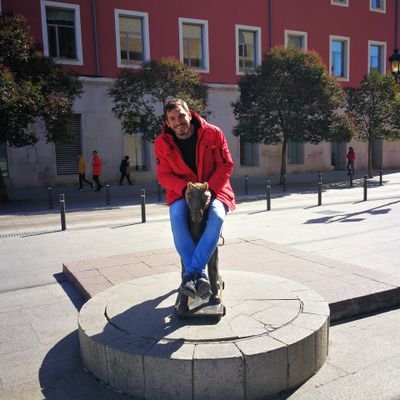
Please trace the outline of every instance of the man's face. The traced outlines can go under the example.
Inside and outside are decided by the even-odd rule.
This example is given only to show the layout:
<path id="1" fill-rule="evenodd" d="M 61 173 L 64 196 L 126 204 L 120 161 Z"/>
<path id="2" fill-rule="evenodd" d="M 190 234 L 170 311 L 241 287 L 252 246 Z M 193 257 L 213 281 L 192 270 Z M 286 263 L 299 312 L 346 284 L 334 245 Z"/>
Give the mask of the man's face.
<path id="1" fill-rule="evenodd" d="M 191 114 L 179 105 L 176 108 L 166 113 L 167 119 L 167 124 L 169 128 L 171 128 L 179 139 L 188 139 L 192 134 L 192 130 L 190 124 L 191 118 Z"/>

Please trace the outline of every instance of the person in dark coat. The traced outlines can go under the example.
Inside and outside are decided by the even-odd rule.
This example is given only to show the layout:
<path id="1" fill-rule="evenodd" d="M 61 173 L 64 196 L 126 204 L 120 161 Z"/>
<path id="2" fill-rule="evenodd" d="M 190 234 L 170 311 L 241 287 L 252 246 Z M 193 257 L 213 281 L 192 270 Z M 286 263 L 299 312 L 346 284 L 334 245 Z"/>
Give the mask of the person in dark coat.
<path id="1" fill-rule="evenodd" d="M 130 178 L 130 174 L 128 168 L 130 164 L 129 160 L 129 156 L 125 156 L 122 160 L 120 166 L 120 171 L 121 175 L 120 178 L 119 185 L 123 185 L 123 180 L 126 178 L 130 186 L 131 184 L 132 186 L 132 182 Z"/>

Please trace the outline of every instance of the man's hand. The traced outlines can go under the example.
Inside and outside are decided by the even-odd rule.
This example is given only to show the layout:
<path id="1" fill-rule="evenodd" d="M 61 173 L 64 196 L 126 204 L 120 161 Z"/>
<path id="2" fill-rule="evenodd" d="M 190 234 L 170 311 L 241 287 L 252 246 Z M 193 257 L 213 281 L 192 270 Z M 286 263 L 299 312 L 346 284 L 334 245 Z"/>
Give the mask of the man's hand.
<path id="1" fill-rule="evenodd" d="M 209 205 L 211 200 L 212 195 L 210 190 L 208 190 L 204 192 L 204 196 L 206 200 L 205 203 L 205 208 L 208 208 Z"/>

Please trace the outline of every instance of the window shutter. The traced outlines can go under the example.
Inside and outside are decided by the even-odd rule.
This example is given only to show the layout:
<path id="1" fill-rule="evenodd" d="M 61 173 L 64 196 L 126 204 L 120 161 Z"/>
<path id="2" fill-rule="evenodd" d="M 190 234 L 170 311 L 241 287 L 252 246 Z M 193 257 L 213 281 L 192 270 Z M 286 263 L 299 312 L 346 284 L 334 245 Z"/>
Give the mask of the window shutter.
<path id="1" fill-rule="evenodd" d="M 55 145 L 56 157 L 56 163 L 57 175 L 69 175 L 78 173 L 78 162 L 77 157 L 81 152 L 81 114 L 73 114 L 70 128 L 71 130 L 71 137 L 69 141 L 65 143 L 58 143 Z"/>

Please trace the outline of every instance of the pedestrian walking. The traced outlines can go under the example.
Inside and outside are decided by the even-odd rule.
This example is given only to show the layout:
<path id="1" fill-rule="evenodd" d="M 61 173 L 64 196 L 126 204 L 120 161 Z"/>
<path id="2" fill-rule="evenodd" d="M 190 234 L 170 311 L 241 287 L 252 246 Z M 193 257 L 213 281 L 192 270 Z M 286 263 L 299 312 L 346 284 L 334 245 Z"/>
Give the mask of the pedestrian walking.
<path id="1" fill-rule="evenodd" d="M 131 184 L 132 186 L 132 182 L 130 178 L 130 174 L 128 169 L 130 164 L 129 160 L 129 156 L 125 156 L 122 160 L 120 164 L 120 171 L 121 175 L 120 178 L 119 185 L 123 185 L 123 180 L 126 178 L 130 186 Z"/>
<path id="2" fill-rule="evenodd" d="M 349 148 L 348 152 L 346 156 L 347 160 L 347 175 L 354 175 L 354 167 L 355 157 L 356 159 L 355 153 L 353 147 L 349 147 Z"/>
<path id="3" fill-rule="evenodd" d="M 86 170 L 86 162 L 84 157 L 80 154 L 79 156 L 78 154 L 78 173 L 79 185 L 79 189 L 80 191 L 83 190 L 83 182 L 87 183 L 89 185 L 93 188 L 93 183 L 87 180 L 85 176 Z"/>
<path id="4" fill-rule="evenodd" d="M 92 153 L 93 157 L 92 158 L 92 174 L 93 180 L 96 184 L 96 188 L 95 191 L 100 191 L 103 186 L 101 185 L 100 181 L 100 177 L 102 169 L 102 162 L 96 150 L 95 149 Z"/>

